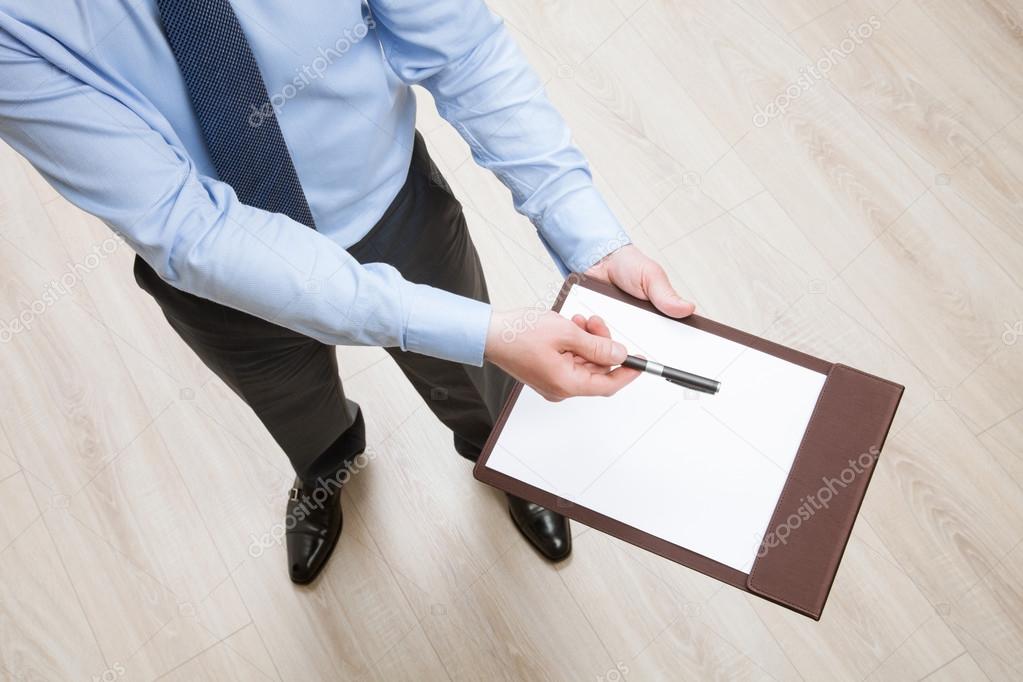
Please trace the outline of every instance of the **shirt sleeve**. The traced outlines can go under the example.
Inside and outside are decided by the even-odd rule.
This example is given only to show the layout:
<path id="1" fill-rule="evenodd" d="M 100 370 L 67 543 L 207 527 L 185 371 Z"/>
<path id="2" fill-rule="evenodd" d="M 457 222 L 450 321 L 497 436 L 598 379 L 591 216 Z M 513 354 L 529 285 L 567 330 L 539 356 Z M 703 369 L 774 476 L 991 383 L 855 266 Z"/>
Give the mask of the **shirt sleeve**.
<path id="1" fill-rule="evenodd" d="M 434 96 L 440 115 L 450 122 L 468 143 L 477 162 L 495 173 L 512 193 L 515 208 L 532 221 L 562 272 L 581 272 L 630 240 L 594 185 L 591 173 L 582 152 L 572 143 L 569 129 L 544 93 L 542 84 L 502 22 L 479 0 L 369 0 L 386 59 L 404 82 L 424 85 Z"/>
<path id="2" fill-rule="evenodd" d="M 329 344 L 392 346 L 462 363 L 481 365 L 490 314 L 489 305 L 428 286 L 407 282 L 391 265 L 361 264 L 331 239 L 287 217 L 241 204 L 230 185 L 199 173 L 187 154 L 113 95 L 83 82 L 33 53 L 0 28 L 0 137 L 28 159 L 64 197 L 109 225 L 167 282 L 179 289 L 259 317 Z"/>

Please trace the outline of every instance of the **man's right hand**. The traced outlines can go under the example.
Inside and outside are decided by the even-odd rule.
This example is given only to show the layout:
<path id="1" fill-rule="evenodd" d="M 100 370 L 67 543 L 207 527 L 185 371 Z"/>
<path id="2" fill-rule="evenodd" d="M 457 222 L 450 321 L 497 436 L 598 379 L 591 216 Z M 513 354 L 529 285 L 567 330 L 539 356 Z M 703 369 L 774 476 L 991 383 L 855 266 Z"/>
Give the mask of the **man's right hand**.
<path id="1" fill-rule="evenodd" d="M 609 329 L 600 317 L 594 316 L 587 319 L 578 314 L 571 321 L 551 311 L 528 310 L 493 312 L 486 342 L 485 358 L 535 390 L 547 400 L 557 401 L 574 396 L 610 396 L 636 378 L 641 372 L 623 367 L 611 368 L 624 362 L 627 353 L 623 345 L 611 340 Z"/>

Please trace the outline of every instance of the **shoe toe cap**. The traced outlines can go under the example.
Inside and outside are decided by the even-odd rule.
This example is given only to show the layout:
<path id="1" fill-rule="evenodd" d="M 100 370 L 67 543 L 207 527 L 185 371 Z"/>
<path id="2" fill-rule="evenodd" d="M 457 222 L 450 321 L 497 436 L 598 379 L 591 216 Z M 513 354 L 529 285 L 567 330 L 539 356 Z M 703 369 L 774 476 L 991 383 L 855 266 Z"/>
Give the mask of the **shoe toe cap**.
<path id="1" fill-rule="evenodd" d="M 546 537 L 541 548 L 542 553 L 550 560 L 555 562 L 564 560 L 570 555 L 572 546 L 570 535 L 566 534 Z"/>
<path id="2" fill-rule="evenodd" d="M 306 584 L 312 581 L 320 572 L 329 554 L 325 540 L 319 537 L 304 535 L 289 538 L 288 558 L 289 574 L 292 581 L 298 584 Z"/>

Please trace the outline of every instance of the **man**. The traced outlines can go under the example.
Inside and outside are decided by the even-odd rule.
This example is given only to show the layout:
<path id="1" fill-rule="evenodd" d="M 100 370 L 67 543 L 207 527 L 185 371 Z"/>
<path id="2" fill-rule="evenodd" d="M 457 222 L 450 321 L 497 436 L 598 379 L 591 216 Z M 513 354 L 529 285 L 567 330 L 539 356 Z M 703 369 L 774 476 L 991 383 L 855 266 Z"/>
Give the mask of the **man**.
<path id="1" fill-rule="evenodd" d="M 309 583 L 321 571 L 341 532 L 340 485 L 346 465 L 366 447 L 365 425 L 358 405 L 345 396 L 338 374 L 334 344 L 384 346 L 435 413 L 454 433 L 455 450 L 471 460 L 478 456 L 515 378 L 553 400 L 580 395 L 610 395 L 637 375 L 619 366 L 626 354 L 598 318 L 567 320 L 549 312 L 524 326 L 521 312 L 492 312 L 480 263 L 456 201 L 414 130 L 415 100 L 409 86 L 417 82 L 432 92 L 440 112 L 469 143 L 476 161 L 494 172 L 510 188 L 516 208 L 531 219 L 560 268 L 607 280 L 676 317 L 693 310 L 674 293 L 662 269 L 632 246 L 593 185 L 587 165 L 508 32 L 480 0 L 308 0 L 302 3 L 249 0 L 0 0 L 0 136 L 26 157 L 63 196 L 103 220 L 136 250 L 135 279 L 158 302 L 171 326 L 210 368 L 253 409 L 291 460 L 297 474 L 286 516 L 288 568 L 295 583 Z M 549 510 L 509 496 L 510 515 L 524 535 L 551 561 L 566 557 L 572 547 L 568 522 Z"/>

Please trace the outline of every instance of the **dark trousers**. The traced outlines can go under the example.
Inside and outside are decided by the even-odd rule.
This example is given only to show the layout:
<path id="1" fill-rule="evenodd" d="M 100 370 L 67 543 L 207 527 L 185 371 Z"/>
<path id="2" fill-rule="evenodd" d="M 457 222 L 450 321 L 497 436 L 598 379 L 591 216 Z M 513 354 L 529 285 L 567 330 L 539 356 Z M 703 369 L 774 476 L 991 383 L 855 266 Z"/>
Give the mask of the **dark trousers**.
<path id="1" fill-rule="evenodd" d="M 251 407 L 288 456 L 300 479 L 310 482 L 333 475 L 346 464 L 334 446 L 355 420 L 359 406 L 346 396 L 341 382 L 334 348 L 303 335 L 242 312 L 178 290 L 162 280 L 142 259 L 136 257 L 134 270 L 137 283 L 157 300 L 170 324 L 202 361 Z M 408 281 L 429 285 L 488 303 L 488 291 L 478 255 L 469 235 L 461 207 L 428 154 L 422 138 L 417 134 L 413 156 L 406 183 L 380 220 L 363 239 L 347 250 L 361 263 L 382 262 L 394 266 Z M 463 456 L 474 460 L 479 454 L 515 381 L 489 362 L 478 368 L 391 348 L 386 349 L 437 417 L 454 432 L 455 449 Z"/>

